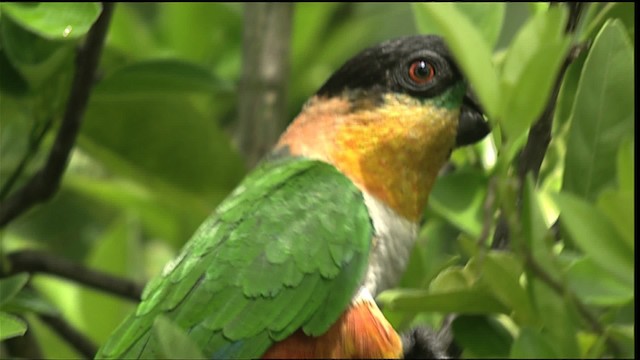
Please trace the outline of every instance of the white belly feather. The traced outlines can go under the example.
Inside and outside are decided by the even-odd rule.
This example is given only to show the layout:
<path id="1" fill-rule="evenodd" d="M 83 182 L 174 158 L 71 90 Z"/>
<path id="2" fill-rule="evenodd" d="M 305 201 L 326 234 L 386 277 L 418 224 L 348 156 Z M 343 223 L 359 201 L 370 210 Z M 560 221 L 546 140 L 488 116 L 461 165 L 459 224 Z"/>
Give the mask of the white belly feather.
<path id="1" fill-rule="evenodd" d="M 375 238 L 373 239 L 368 268 L 365 278 L 362 284 L 374 298 L 381 292 L 396 285 L 406 268 L 418 231 L 418 225 L 406 219 L 382 202 L 367 193 L 363 193 L 365 202 L 372 220 L 375 231 Z"/>

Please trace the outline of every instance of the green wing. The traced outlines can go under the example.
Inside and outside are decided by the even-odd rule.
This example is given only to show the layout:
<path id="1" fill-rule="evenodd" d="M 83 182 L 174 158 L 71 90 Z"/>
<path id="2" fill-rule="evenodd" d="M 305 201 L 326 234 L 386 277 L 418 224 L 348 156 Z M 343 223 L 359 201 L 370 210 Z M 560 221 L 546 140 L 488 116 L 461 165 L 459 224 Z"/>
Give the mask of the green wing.
<path id="1" fill-rule="evenodd" d="M 129 358 L 156 357 L 158 345 L 150 330 L 157 315 L 164 314 L 187 332 L 207 357 L 216 358 L 243 357 L 258 358 L 275 342 L 284 339 L 300 328 L 307 334 L 316 336 L 326 332 L 346 308 L 362 280 L 366 269 L 373 228 L 361 193 L 350 180 L 329 164 L 301 158 L 285 158 L 266 163 L 250 174 L 201 226 L 176 259 L 164 269 L 163 274 L 150 282 L 145 289 L 142 302 L 135 313 L 120 326 L 100 351 L 97 357 Z"/>

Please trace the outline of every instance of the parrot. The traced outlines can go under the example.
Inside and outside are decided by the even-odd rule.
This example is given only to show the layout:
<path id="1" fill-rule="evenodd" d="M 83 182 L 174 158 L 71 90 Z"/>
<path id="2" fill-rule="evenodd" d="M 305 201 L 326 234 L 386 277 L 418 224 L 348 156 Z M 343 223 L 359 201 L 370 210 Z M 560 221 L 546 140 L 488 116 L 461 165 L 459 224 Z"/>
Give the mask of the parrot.
<path id="1" fill-rule="evenodd" d="M 410 35 L 381 42 L 359 52 L 335 71 L 314 95 L 310 97 L 271 150 L 193 234 L 181 250 L 144 289 L 141 302 L 101 347 L 95 358 L 157 358 L 160 343 L 151 330 L 157 317 L 165 316 L 198 346 L 205 358 L 402 358 L 403 342 L 374 300 L 379 293 L 396 285 L 406 268 L 430 193 L 439 172 L 455 148 L 481 141 L 491 130 L 471 88 L 442 37 L 435 35 Z"/>

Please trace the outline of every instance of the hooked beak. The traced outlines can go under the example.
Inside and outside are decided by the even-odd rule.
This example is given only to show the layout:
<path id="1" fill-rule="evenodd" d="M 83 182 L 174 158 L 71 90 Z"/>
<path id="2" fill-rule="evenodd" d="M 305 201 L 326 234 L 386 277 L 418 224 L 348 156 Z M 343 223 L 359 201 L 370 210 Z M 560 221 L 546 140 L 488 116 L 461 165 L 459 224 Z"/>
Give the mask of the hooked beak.
<path id="1" fill-rule="evenodd" d="M 477 142 L 484 138 L 490 131 L 488 123 L 484 120 L 483 111 L 470 87 L 464 96 L 461 108 L 456 139 L 456 147 L 459 147 L 472 144 Z"/>

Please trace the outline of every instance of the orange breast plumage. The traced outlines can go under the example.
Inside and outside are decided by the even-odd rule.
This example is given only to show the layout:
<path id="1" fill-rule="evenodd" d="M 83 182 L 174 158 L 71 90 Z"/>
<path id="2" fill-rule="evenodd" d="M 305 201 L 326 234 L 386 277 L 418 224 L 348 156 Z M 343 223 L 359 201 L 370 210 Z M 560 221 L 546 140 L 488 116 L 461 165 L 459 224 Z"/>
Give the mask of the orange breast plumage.
<path id="1" fill-rule="evenodd" d="M 275 344 L 264 354 L 263 359 L 304 358 L 312 359 L 317 358 L 338 358 L 349 359 L 358 358 L 363 359 L 402 358 L 402 344 L 399 336 L 385 318 L 375 304 L 369 301 L 361 301 L 353 304 L 341 316 L 337 322 L 324 334 L 318 337 L 310 337 L 299 330 L 284 340 Z"/>

